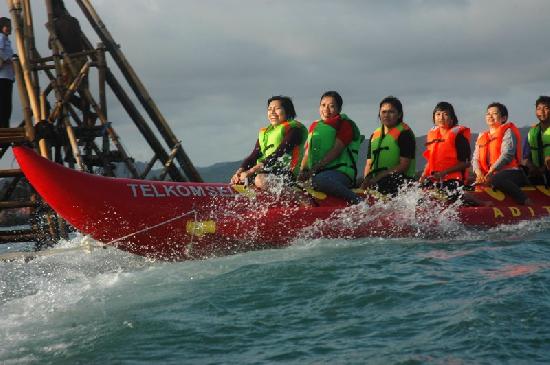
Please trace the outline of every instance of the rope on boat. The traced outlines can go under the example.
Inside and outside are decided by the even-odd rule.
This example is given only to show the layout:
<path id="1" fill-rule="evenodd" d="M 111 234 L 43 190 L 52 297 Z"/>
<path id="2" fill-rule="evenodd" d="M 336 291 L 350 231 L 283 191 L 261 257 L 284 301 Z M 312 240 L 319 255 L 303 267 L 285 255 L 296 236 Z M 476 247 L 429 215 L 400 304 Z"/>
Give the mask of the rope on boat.
<path id="1" fill-rule="evenodd" d="M 184 213 L 151 226 L 149 226 L 134 232 L 110 241 L 104 244 L 95 244 L 91 243 L 91 236 L 85 236 L 82 241 L 83 243 L 76 247 L 56 249 L 51 249 L 42 251 L 26 252 L 15 252 L 0 254 L 0 262 L 6 262 L 18 260 L 23 260 L 26 262 L 30 261 L 38 257 L 42 257 L 71 252 L 79 251 L 83 251 L 90 253 L 95 249 L 106 249 L 107 245 L 111 245 L 133 236 L 167 224 L 191 214 L 196 214 L 196 210 L 191 210 L 191 211 Z"/>
<path id="2" fill-rule="evenodd" d="M 110 241 L 105 244 L 110 245 L 133 236 L 150 230 L 164 225 L 184 217 L 188 215 L 196 213 L 195 209 L 190 211 L 177 216 L 161 222 L 157 224 L 150 226 L 146 227 L 142 229 L 126 235 Z"/>
<path id="3" fill-rule="evenodd" d="M 91 239 L 87 236 L 83 240 L 85 243 L 76 247 L 65 248 L 44 250 L 43 251 L 23 252 L 13 252 L 2 254 L 0 254 L 0 262 L 7 262 L 19 260 L 23 260 L 27 262 L 39 257 L 53 256 L 59 254 L 80 251 L 84 251 L 90 253 L 96 249 L 103 249 L 108 248 L 102 244 L 94 244 L 88 241 Z"/>

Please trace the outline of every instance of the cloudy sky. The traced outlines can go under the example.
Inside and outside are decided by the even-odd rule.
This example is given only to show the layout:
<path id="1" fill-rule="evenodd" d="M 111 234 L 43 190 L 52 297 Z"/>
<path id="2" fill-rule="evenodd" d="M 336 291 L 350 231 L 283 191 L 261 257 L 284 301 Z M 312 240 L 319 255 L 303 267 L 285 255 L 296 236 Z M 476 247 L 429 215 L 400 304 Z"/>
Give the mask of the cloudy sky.
<path id="1" fill-rule="evenodd" d="M 431 111 L 438 101 L 445 100 L 453 103 L 461 122 L 477 133 L 485 127 L 484 116 L 486 104 L 499 100 L 508 106 L 511 120 L 522 126 L 534 123 L 534 101 L 541 94 L 550 94 L 550 42 L 548 35 L 550 16 L 550 0 L 359 0 L 355 1 L 291 0 L 94 0 L 93 4 L 114 38 L 119 44 L 196 165 L 205 166 L 218 162 L 239 160 L 246 156 L 254 145 L 258 129 L 266 124 L 266 99 L 273 95 L 283 94 L 293 97 L 299 119 L 308 125 L 317 118 L 319 97 L 325 90 L 338 90 L 344 98 L 344 110 L 368 137 L 377 124 L 378 103 L 385 96 L 394 95 L 402 99 L 406 120 L 418 136 L 425 134 L 431 125 Z M 109 105 L 109 117 L 130 153 L 143 161 L 151 158 L 141 137 L 113 99 Z M 36 31 L 45 39 L 43 2 L 33 1 Z M 91 39 L 97 39 L 77 6 L 70 0 L 65 0 L 71 13 L 78 18 Z M 6 1 L 0 3 L 0 14 L 6 15 Z M 19 106 L 15 105 L 14 119 L 20 116 Z M 39 48 L 47 53 L 44 42 Z"/>

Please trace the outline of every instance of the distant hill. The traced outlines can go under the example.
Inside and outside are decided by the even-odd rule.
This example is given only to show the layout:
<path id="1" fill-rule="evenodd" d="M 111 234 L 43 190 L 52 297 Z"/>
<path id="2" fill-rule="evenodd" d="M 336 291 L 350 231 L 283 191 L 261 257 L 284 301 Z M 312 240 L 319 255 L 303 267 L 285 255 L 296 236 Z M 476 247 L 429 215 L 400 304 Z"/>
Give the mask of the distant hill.
<path id="1" fill-rule="evenodd" d="M 225 182 L 229 180 L 232 175 L 240 165 L 241 161 L 235 161 L 233 162 L 220 162 L 207 167 L 198 167 L 197 169 L 206 182 Z M 426 139 L 426 135 L 423 135 L 416 138 L 416 171 L 422 171 L 426 163 L 425 159 L 422 155 L 424 148 Z M 359 154 L 359 171 L 363 171 L 366 160 L 366 155 L 368 147 L 368 143 L 366 140 L 361 147 Z M 530 127 L 519 128 L 522 138 L 522 144 L 525 139 Z M 472 134 L 471 141 L 472 153 L 474 149 L 475 141 L 477 140 L 478 134 Z M 370 134 L 365 137 L 368 138 Z"/>
<path id="2" fill-rule="evenodd" d="M 239 167 L 242 161 L 236 161 L 232 162 L 224 162 L 216 163 L 210 166 L 206 167 L 196 167 L 199 173 L 205 182 L 228 182 L 233 174 Z"/>

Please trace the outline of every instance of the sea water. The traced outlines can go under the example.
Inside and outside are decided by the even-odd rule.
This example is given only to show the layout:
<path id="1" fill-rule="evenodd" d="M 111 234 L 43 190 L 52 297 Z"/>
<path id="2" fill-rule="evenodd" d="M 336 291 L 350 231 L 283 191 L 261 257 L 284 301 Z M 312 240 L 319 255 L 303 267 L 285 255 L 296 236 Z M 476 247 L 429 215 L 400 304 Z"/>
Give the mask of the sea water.
<path id="1" fill-rule="evenodd" d="M 79 235 L 61 243 L 48 254 L 29 261 L 0 262 L 0 363 L 9 364 L 320 364 L 550 364 L 550 220 L 541 220 L 485 231 L 465 230 L 451 238 L 365 239 L 299 239 L 288 248 L 250 252 L 204 260 L 171 263 L 155 262 L 111 248 L 88 251 L 79 249 L 85 239 Z M 60 248 L 70 249 L 58 254 L 52 251 Z"/>

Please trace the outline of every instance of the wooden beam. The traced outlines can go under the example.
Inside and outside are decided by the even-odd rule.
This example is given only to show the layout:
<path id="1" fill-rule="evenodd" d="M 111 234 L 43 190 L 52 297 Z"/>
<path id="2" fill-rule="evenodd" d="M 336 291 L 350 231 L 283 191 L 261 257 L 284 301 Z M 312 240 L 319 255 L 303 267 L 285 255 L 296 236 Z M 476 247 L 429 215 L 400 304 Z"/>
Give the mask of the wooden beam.
<path id="1" fill-rule="evenodd" d="M 139 100 L 169 147 L 172 148 L 177 145 L 178 140 L 153 100 L 121 50 L 118 46 L 91 4 L 89 0 L 76 0 L 81 9 L 115 61 Z M 202 178 L 183 149 L 180 144 L 176 154 L 176 158 L 191 181 L 202 182 Z"/>

